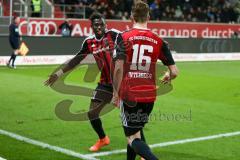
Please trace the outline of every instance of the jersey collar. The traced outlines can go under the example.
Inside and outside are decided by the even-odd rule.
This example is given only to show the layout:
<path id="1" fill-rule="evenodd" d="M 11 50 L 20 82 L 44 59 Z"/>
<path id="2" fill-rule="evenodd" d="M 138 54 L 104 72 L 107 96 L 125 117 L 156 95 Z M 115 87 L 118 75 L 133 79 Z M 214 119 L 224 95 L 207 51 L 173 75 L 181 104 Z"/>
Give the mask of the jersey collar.
<path id="1" fill-rule="evenodd" d="M 150 29 L 141 27 L 136 25 L 132 27 L 135 29 L 147 30 L 151 30 Z"/>

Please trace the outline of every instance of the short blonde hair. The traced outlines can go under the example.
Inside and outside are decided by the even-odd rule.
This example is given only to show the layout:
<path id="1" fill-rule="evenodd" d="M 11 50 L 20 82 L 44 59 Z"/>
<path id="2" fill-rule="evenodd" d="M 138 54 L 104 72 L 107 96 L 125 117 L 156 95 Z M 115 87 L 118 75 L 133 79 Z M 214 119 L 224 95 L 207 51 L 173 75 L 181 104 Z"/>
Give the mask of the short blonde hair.
<path id="1" fill-rule="evenodd" d="M 131 11 L 133 19 L 137 22 L 142 23 L 146 22 L 148 19 L 150 10 L 148 4 L 142 1 L 137 1 L 132 8 L 132 11 Z"/>

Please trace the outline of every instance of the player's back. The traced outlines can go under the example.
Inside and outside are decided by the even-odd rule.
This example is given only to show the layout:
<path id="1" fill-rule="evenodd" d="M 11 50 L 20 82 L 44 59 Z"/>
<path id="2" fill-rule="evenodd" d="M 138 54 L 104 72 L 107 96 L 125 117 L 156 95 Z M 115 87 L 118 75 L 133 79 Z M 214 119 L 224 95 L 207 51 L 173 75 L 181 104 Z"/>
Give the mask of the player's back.
<path id="1" fill-rule="evenodd" d="M 125 43 L 125 53 L 127 57 L 125 63 L 124 73 L 124 77 L 121 89 L 121 94 L 122 98 L 130 101 L 145 102 L 153 102 L 156 98 L 155 72 L 156 64 L 157 60 L 160 59 L 161 53 L 162 43 L 163 43 L 162 39 L 147 29 L 134 28 L 129 31 L 124 32 L 122 35 L 123 40 Z"/>

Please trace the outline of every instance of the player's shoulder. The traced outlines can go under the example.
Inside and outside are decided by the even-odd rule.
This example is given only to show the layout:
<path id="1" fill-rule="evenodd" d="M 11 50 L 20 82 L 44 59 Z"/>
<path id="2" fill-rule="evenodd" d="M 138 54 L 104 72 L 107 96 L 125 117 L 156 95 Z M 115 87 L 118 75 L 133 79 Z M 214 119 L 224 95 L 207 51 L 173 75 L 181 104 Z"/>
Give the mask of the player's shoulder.
<path id="1" fill-rule="evenodd" d="M 158 44 L 162 44 L 164 42 L 163 38 L 158 35 L 159 34 L 152 32 L 154 31 L 148 30 L 146 36 L 152 38 L 150 39 L 155 39 L 153 40 L 158 42 Z"/>
<path id="2" fill-rule="evenodd" d="M 158 39 L 158 43 L 159 42 L 163 45 L 169 48 L 169 43 L 164 39 L 158 35 L 158 34 L 151 31 L 152 35 L 153 36 L 154 36 L 157 41 Z"/>
<path id="3" fill-rule="evenodd" d="M 88 42 L 86 41 L 91 40 L 95 39 L 95 35 L 90 35 L 86 37 L 83 42 Z"/>
<path id="4" fill-rule="evenodd" d="M 95 35 L 91 35 L 87 36 L 83 41 L 82 44 L 82 48 L 88 46 L 89 41 L 92 41 L 95 37 Z"/>
<path id="5" fill-rule="evenodd" d="M 123 31 L 122 30 L 122 34 L 126 34 L 134 31 L 134 29 L 132 27 L 131 29 L 127 29 Z"/>
<path id="6" fill-rule="evenodd" d="M 123 37 L 127 37 L 134 34 L 132 33 L 134 32 L 133 28 L 130 29 L 128 29 L 121 32 L 121 34 Z"/>
<path id="7" fill-rule="evenodd" d="M 118 36 L 118 35 L 122 32 L 116 29 L 112 28 L 112 29 L 106 31 L 106 35 L 109 34 L 113 37 L 113 38 Z"/>
<path id="8" fill-rule="evenodd" d="M 112 28 L 113 29 L 107 30 L 107 32 L 114 33 L 118 34 L 122 32 L 116 29 Z"/>
<path id="9" fill-rule="evenodd" d="M 92 34 L 88 36 L 84 39 L 86 40 L 90 39 L 94 39 L 96 37 L 94 36 L 96 35 Z"/>
<path id="10" fill-rule="evenodd" d="M 160 40 L 161 41 L 163 41 L 163 38 L 158 35 L 159 34 L 152 32 L 154 31 L 150 31 L 152 35 L 153 36 Z"/>

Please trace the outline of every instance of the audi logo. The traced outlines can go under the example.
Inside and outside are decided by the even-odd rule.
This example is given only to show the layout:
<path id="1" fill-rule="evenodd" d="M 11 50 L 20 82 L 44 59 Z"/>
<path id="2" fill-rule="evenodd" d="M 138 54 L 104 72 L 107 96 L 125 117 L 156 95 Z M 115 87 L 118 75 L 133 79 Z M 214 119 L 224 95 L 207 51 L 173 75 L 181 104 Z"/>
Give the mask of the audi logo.
<path id="1" fill-rule="evenodd" d="M 209 40 L 210 39 L 206 40 L 202 40 L 201 44 L 200 45 L 200 52 L 205 53 L 215 53 L 228 52 L 232 52 L 233 48 L 232 43 L 228 40 L 221 39 L 217 40 L 215 39 Z"/>
<path id="2" fill-rule="evenodd" d="M 38 36 L 41 35 L 53 35 L 57 33 L 58 28 L 56 23 L 52 21 L 22 21 L 19 25 L 20 34 L 22 34 L 22 28 L 23 26 L 27 26 L 27 32 L 29 36 L 34 35 Z"/>

